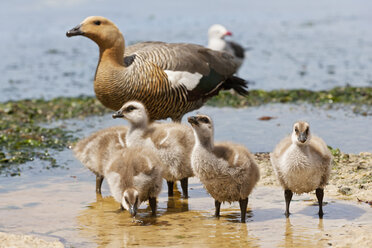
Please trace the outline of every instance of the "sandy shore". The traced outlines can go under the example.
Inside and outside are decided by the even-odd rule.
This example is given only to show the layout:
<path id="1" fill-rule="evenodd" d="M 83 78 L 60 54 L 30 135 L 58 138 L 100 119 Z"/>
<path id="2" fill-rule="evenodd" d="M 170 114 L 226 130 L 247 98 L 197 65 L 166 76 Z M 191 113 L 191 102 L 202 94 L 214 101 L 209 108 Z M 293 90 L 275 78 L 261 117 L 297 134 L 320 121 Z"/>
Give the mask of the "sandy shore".
<path id="1" fill-rule="evenodd" d="M 51 242 L 46 241 L 31 235 L 23 235 L 11 234 L 0 232 L 0 248 L 20 247 L 35 248 L 63 248 L 64 246 L 63 244 L 57 241 Z"/>

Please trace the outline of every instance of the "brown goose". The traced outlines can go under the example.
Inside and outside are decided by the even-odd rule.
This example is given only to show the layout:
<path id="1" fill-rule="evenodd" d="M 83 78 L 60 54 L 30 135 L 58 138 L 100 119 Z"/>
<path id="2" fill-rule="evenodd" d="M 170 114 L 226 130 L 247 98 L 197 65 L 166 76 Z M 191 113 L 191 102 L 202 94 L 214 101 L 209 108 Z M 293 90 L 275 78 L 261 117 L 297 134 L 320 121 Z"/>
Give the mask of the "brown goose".
<path id="1" fill-rule="evenodd" d="M 80 24 L 66 33 L 68 37 L 82 35 L 92 39 L 99 46 L 100 54 L 94 82 L 94 89 L 97 97 L 103 105 L 114 110 L 119 110 L 127 101 L 136 100 L 144 103 L 148 111 L 150 120 L 165 119 L 169 117 L 175 121 L 180 121 L 185 113 L 200 108 L 207 99 L 217 94 L 221 89 L 233 89 L 242 95 L 247 94 L 246 83 L 243 79 L 233 76 L 238 66 L 230 54 L 211 50 L 198 45 L 182 43 L 144 42 L 125 47 L 124 37 L 115 24 L 106 18 L 97 16 L 87 18 Z"/>

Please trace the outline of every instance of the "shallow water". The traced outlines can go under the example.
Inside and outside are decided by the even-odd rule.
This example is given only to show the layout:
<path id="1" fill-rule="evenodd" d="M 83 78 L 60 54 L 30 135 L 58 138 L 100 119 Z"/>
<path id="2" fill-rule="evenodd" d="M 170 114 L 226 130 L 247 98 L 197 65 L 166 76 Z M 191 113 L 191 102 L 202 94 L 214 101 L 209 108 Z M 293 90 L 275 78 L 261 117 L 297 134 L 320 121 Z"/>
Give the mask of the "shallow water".
<path id="1" fill-rule="evenodd" d="M 186 123 L 187 117 L 194 114 L 199 113 L 208 114 L 213 118 L 215 126 L 215 141 L 222 141 L 228 140 L 243 144 L 253 152 L 270 152 L 280 140 L 290 133 L 294 122 L 301 120 L 308 121 L 311 127 L 312 133 L 323 138 L 328 145 L 334 148 L 338 148 L 342 151 L 348 153 L 357 153 L 361 152 L 372 151 L 371 134 L 370 126 L 372 122 L 372 116 L 362 116 L 353 114 L 349 109 L 327 110 L 323 108 L 317 108 L 310 105 L 272 104 L 258 107 L 244 108 L 239 109 L 233 108 L 224 108 L 204 107 L 196 111 L 189 113 L 183 118 L 183 122 Z M 84 120 L 75 120 L 61 121 L 54 124 L 57 125 L 62 125 L 74 131 L 80 137 L 86 136 L 95 131 L 106 127 L 118 125 L 129 125 L 125 120 L 112 119 L 110 114 L 104 116 L 88 118 Z M 258 119 L 263 116 L 270 116 L 275 118 L 269 121 L 262 121 Z"/>
<path id="2" fill-rule="evenodd" d="M 221 217 L 217 219 L 213 217 L 214 209 L 214 201 L 207 194 L 197 179 L 193 178 L 189 181 L 190 199 L 181 199 L 178 189 L 173 197 L 168 199 L 165 182 L 163 186 L 163 190 L 158 200 L 158 211 L 157 218 L 150 217 L 150 210 L 145 202 L 141 205 L 137 220 L 142 222 L 133 222 L 128 212 L 117 212 L 119 205 L 109 195 L 108 187 L 105 180 L 103 186 L 103 197 L 95 196 L 95 176 L 72 158 L 72 152 L 68 150 L 59 154 L 59 160 L 69 165 L 70 169 L 57 169 L 40 173 L 36 167 L 23 173 L 21 177 L 11 178 L 1 178 L 0 191 L 0 231 L 13 233 L 32 234 L 48 240 L 58 239 L 68 247 L 122 247 L 136 245 L 142 247 L 164 246 L 171 247 L 215 247 L 219 245 L 234 247 L 316 247 L 328 246 L 316 235 L 336 229 L 347 223 L 363 226 L 372 225 L 372 210 L 368 205 L 329 199 L 325 195 L 324 220 L 319 220 L 317 215 L 318 207 L 315 203 L 313 195 L 294 196 L 291 205 L 291 215 L 288 221 L 284 216 L 284 199 L 282 189 L 275 187 L 257 187 L 250 196 L 246 224 L 239 223 L 240 215 L 238 204 L 223 204 L 221 208 Z"/>
<path id="3" fill-rule="evenodd" d="M 207 45 L 207 30 L 211 24 L 222 23 L 235 34 L 232 39 L 253 50 L 246 52 L 247 58 L 238 75 L 257 83 L 251 87 L 264 89 L 287 88 L 328 89 L 339 85 L 372 86 L 372 33 L 370 28 L 372 21 L 370 13 L 372 2 L 360 0 L 350 1 L 346 0 L 332 1 L 295 1 L 286 0 L 278 2 L 274 0 L 264 1 L 239 0 L 225 1 L 221 0 L 209 1 L 135 1 L 127 2 L 119 0 L 104 1 L 96 0 L 62 1 L 54 0 L 14 1 L 0 1 L 0 34 L 0 53 L 2 57 L 0 61 L 0 102 L 15 99 L 64 96 L 93 95 L 93 79 L 98 57 L 98 47 L 91 41 L 82 37 L 76 37 L 69 39 L 65 36 L 66 31 L 78 24 L 86 17 L 92 15 L 101 15 L 112 19 L 123 32 L 128 45 L 139 41 L 158 40 L 172 42 L 188 42 Z"/>

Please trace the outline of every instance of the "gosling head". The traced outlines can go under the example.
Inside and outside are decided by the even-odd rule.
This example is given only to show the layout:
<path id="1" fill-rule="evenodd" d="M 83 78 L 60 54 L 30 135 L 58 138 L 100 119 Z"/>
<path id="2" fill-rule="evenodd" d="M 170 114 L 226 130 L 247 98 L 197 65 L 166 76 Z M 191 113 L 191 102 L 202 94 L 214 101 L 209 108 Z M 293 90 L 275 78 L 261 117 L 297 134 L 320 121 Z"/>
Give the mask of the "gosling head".
<path id="1" fill-rule="evenodd" d="M 223 26 L 219 24 L 215 24 L 211 26 L 208 31 L 208 35 L 209 39 L 222 39 L 226 36 L 230 36 L 233 34 L 229 31 Z"/>
<path id="2" fill-rule="evenodd" d="M 98 16 L 89 16 L 78 25 L 70 30 L 66 32 L 66 36 L 69 37 L 81 35 L 89 38 L 96 42 L 100 47 L 106 47 L 108 48 L 113 46 L 117 40 L 119 40 L 122 35 L 121 33 L 114 23 L 108 19 L 104 17 Z"/>
<path id="3" fill-rule="evenodd" d="M 148 122 L 148 117 L 147 112 L 145 107 L 142 103 L 135 101 L 130 101 L 121 106 L 123 107 L 111 116 L 114 118 L 123 118 L 127 120 L 131 123 L 132 126 L 142 126 L 147 124 Z"/>
<path id="4" fill-rule="evenodd" d="M 139 195 L 137 190 L 133 188 L 129 188 L 124 191 L 122 199 L 122 203 L 121 203 L 124 208 L 130 212 L 131 216 L 136 216 L 139 205 L 140 204 L 139 199 Z"/>
<path id="5" fill-rule="evenodd" d="M 209 116 L 205 115 L 198 115 L 194 116 L 188 117 L 188 121 L 191 125 L 196 135 L 197 140 L 199 140 L 202 145 L 211 147 L 212 145 L 213 147 L 213 136 L 214 132 L 213 123 L 212 119 Z"/>
<path id="6" fill-rule="evenodd" d="M 291 139 L 292 137 L 292 142 L 297 144 L 302 145 L 307 144 L 311 138 L 310 127 L 308 123 L 303 121 L 299 121 L 295 123 L 294 122 L 292 133 Z"/>

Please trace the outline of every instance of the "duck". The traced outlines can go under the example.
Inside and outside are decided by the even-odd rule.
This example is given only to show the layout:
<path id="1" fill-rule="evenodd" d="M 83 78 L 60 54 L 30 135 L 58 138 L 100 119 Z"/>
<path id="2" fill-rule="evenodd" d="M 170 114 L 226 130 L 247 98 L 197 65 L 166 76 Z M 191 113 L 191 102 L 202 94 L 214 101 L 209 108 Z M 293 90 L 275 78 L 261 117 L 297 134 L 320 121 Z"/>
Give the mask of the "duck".
<path id="1" fill-rule="evenodd" d="M 321 219 L 324 214 L 322 206 L 323 205 L 324 189 L 329 180 L 331 168 L 332 156 L 325 142 L 318 136 L 312 135 L 309 123 L 305 121 L 298 121 L 293 124 L 292 133 L 280 141 L 275 148 L 270 154 L 270 159 L 273 169 L 280 184 L 283 187 L 286 205 L 285 215 L 288 218 L 290 214 L 289 208 L 293 193 L 300 194 L 315 191 L 316 196 L 319 204 L 319 210 L 318 214 Z"/>
<path id="2" fill-rule="evenodd" d="M 227 28 L 220 24 L 213 24 L 208 30 L 208 48 L 214 50 L 219 51 L 223 51 L 233 55 L 235 63 L 238 65 L 238 69 L 240 68 L 245 58 L 245 51 L 246 49 L 244 48 L 239 44 L 235 42 L 225 40 L 226 35 L 227 36 L 232 36 L 232 32 L 228 31 Z"/>
<path id="3" fill-rule="evenodd" d="M 163 178 L 167 181 L 169 197 L 173 196 L 173 192 L 174 182 L 180 180 L 183 196 L 184 198 L 188 198 L 188 178 L 194 175 L 191 167 L 190 160 L 191 151 L 194 144 L 194 137 L 191 129 L 189 126 L 175 122 L 150 122 L 145 105 L 136 101 L 131 101 L 124 104 L 121 109 L 113 114 L 113 118 L 123 118 L 129 121 L 129 128 L 126 135 L 126 147 L 133 147 L 137 146 L 144 147 L 149 147 L 159 155 L 163 165 Z"/>
<path id="4" fill-rule="evenodd" d="M 141 203 L 148 200 L 153 216 L 156 216 L 157 198 L 161 191 L 162 187 L 162 168 L 160 159 L 152 150 L 141 147 L 131 147 L 114 153 L 105 169 L 104 174 L 107 180 L 111 194 L 116 201 L 121 204 L 121 209 L 127 209 L 133 218 L 136 216 L 139 207 Z"/>
<path id="5" fill-rule="evenodd" d="M 116 111 L 120 109 L 124 103 L 134 100 L 141 102 L 146 106 L 150 120 L 158 120 L 170 118 L 176 122 L 180 122 L 185 113 L 199 108 L 211 97 L 218 94 L 220 90 L 227 90 L 234 89 L 237 93 L 244 95 L 248 94 L 246 81 L 233 75 L 238 67 L 232 55 L 224 52 L 214 51 L 199 45 L 186 43 L 142 42 L 126 47 L 124 37 L 116 25 L 107 18 L 99 16 L 89 16 L 78 25 L 66 33 L 67 37 L 84 36 L 94 41 L 99 47 L 99 59 L 94 79 L 94 90 L 97 98 L 106 107 Z"/>
<path id="6" fill-rule="evenodd" d="M 241 213 L 241 222 L 245 224 L 246 218 L 246 213 L 249 195 L 260 178 L 259 168 L 252 155 L 248 149 L 242 145 L 230 142 L 214 142 L 214 129 L 212 119 L 206 115 L 198 115 L 188 117 L 188 121 L 192 126 L 195 139 L 195 144 L 192 151 L 191 158 L 191 163 L 195 176 L 199 178 L 209 194 L 215 199 L 215 216 L 220 217 L 220 207 L 222 202 L 232 202 L 239 201 Z"/>
<path id="7" fill-rule="evenodd" d="M 125 136 L 127 132 L 128 128 L 123 125 L 121 126 L 116 126 L 103 129 L 98 131 L 83 139 L 82 139 L 75 144 L 72 149 L 75 156 L 82 164 L 96 175 L 96 193 L 101 195 L 101 189 L 102 183 L 104 179 L 104 170 L 107 165 L 109 160 L 114 153 L 118 151 L 122 150 L 126 148 L 125 141 Z"/>

